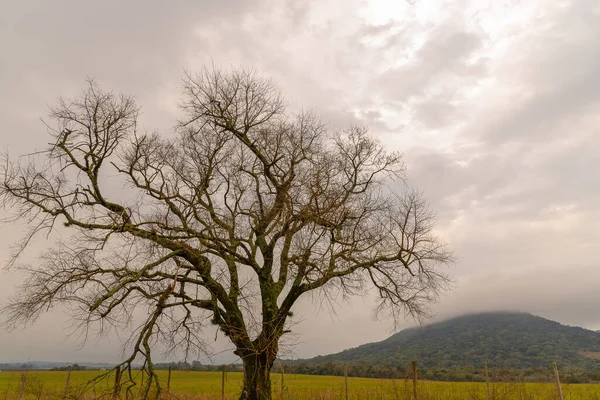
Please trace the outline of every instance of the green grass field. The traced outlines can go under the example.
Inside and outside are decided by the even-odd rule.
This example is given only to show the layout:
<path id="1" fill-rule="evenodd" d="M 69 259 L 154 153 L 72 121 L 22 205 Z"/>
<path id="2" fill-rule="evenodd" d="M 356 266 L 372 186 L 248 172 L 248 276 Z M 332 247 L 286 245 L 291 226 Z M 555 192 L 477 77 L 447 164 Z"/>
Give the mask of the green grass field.
<path id="1" fill-rule="evenodd" d="M 281 374 L 272 374 L 274 399 L 305 400 L 325 400 L 344 399 L 344 379 L 340 377 L 297 375 L 285 375 L 283 395 L 281 391 Z M 163 395 L 164 399 L 198 400 L 221 399 L 221 373 L 213 372 L 195 372 L 173 371 L 171 381 L 171 393 Z M 408 400 L 413 398 L 412 381 L 359 378 L 348 378 L 349 400 Z M 419 400 L 487 400 L 486 387 L 484 383 L 463 383 L 429 382 L 419 382 L 418 389 Z M 538 383 L 490 383 L 491 400 L 554 400 L 558 399 L 555 385 Z M 67 372 L 29 372 L 26 376 L 24 388 L 24 399 L 63 399 Z M 111 399 L 111 378 L 99 383 L 84 396 L 77 395 L 79 389 L 88 381 L 98 375 L 98 370 L 71 373 L 69 399 Z M 21 384 L 21 372 L 0 372 L 0 400 L 18 400 Z M 564 398 L 571 400 L 600 400 L 600 385 L 581 384 L 563 385 Z M 236 399 L 240 392 L 242 375 L 238 373 L 228 373 L 225 388 L 225 399 Z M 159 377 L 164 390 L 167 384 L 167 371 L 158 371 Z M 134 388 L 132 393 L 137 394 L 140 389 Z M 138 384 L 141 377 L 137 376 Z M 124 395 L 119 398 L 126 399 Z"/>

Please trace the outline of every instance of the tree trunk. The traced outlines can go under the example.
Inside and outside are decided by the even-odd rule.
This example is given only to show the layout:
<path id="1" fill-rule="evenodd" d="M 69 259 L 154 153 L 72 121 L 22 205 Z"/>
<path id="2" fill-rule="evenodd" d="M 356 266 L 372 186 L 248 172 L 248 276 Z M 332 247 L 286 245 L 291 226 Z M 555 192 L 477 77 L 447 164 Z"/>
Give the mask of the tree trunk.
<path id="1" fill-rule="evenodd" d="M 269 357 L 267 352 L 257 354 L 250 354 L 243 357 L 244 377 L 244 383 L 243 390 L 240 397 L 240 400 L 271 400 L 272 398 L 270 372 L 275 357 Z"/>

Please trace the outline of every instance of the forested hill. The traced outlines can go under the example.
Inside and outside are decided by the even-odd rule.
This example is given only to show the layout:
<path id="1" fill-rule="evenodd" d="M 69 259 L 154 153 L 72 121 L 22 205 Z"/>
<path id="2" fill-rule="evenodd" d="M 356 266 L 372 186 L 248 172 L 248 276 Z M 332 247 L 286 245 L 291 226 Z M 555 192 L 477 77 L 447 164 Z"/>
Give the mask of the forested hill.
<path id="1" fill-rule="evenodd" d="M 588 369 L 600 368 L 600 333 L 578 327 L 566 326 L 556 322 L 526 313 L 497 312 L 468 315 L 459 317 L 419 328 L 406 329 L 380 342 L 371 343 L 326 356 L 320 356 L 300 362 L 318 364 L 347 362 L 352 364 L 361 363 L 375 365 L 405 365 L 412 360 L 418 360 L 420 366 L 427 368 L 468 368 L 481 365 L 485 359 L 491 368 L 521 369 L 525 368 L 548 367 L 555 359 L 560 365 Z"/>

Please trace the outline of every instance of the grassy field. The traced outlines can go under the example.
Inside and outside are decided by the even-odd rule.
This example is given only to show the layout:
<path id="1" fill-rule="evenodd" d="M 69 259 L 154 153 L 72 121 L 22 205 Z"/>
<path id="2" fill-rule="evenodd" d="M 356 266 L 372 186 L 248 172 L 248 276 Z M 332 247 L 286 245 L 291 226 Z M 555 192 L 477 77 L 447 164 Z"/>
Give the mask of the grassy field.
<path id="1" fill-rule="evenodd" d="M 282 395 L 280 374 L 272 374 L 274 399 L 305 400 L 344 400 L 344 380 L 340 377 L 296 375 L 286 375 Z M 214 372 L 193 372 L 173 371 L 171 381 L 171 393 L 163 397 L 164 399 L 203 400 L 221 399 L 221 373 Z M 349 378 L 349 400 L 408 400 L 413 398 L 412 381 L 359 378 Z M 419 400 L 487 400 L 486 387 L 484 383 L 463 383 L 429 382 L 419 382 L 418 390 Z M 536 383 L 492 383 L 490 387 L 492 400 L 553 400 L 558 399 L 555 385 Z M 29 372 L 26 376 L 24 391 L 24 399 L 63 399 L 67 372 Z M 98 371 L 72 372 L 68 399 L 110 399 L 111 381 L 107 380 L 99 383 L 83 397 L 77 395 L 78 390 L 88 381 L 98 375 Z M 21 383 L 21 372 L 0 372 L 0 400 L 18 400 Z M 600 385 L 579 384 L 575 385 L 563 385 L 564 398 L 571 400 L 600 400 Z M 227 373 L 225 392 L 225 399 L 236 399 L 240 391 L 242 374 L 238 373 Z M 163 389 L 166 389 L 167 371 L 158 371 Z M 139 390 L 135 388 L 132 393 L 137 394 Z M 120 398 L 125 399 L 124 393 Z"/>

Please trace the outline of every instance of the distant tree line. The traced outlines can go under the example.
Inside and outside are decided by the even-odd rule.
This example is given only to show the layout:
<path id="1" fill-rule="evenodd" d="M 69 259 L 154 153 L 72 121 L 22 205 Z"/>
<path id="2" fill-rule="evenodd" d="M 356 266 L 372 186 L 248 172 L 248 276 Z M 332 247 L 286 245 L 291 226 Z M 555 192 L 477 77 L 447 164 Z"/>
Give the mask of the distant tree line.
<path id="1" fill-rule="evenodd" d="M 410 365 L 393 365 L 362 363 L 358 364 L 348 363 L 348 376 L 353 377 L 359 377 L 385 379 L 412 379 L 412 371 Z M 485 381 L 483 368 L 459 368 L 419 367 L 419 378 L 426 380 L 461 382 L 481 382 Z M 545 367 L 515 369 L 499 368 L 489 368 L 490 380 L 498 382 L 547 382 L 552 381 L 553 377 L 551 366 Z M 293 374 L 342 376 L 344 372 L 344 363 L 327 362 L 322 364 L 302 362 L 296 362 L 283 361 L 285 373 Z M 166 363 L 155 363 L 155 369 L 167 370 L 170 366 L 172 370 L 215 372 L 222 371 L 224 367 L 230 372 L 242 372 L 242 365 L 234 363 L 225 365 L 203 364 L 199 361 L 181 361 Z M 600 368 L 589 370 L 571 367 L 561 368 L 561 381 L 565 383 L 600 383 Z M 0 370 L 33 370 L 38 369 L 35 365 L 27 363 L 22 364 L 6 363 L 0 363 Z M 90 370 L 90 368 L 76 364 L 51 368 L 52 371 L 65 371 L 69 369 L 76 371 Z M 273 370 L 274 373 L 279 373 L 281 363 L 277 361 Z"/>
<path id="2" fill-rule="evenodd" d="M 427 368 L 419 367 L 418 374 L 420 379 L 440 381 L 471 382 L 485 382 L 483 366 L 479 368 L 445 368 L 433 367 Z M 347 365 L 348 377 L 359 377 L 389 379 L 412 379 L 412 366 L 373 364 L 352 364 Z M 494 368 L 489 369 L 489 376 L 492 381 L 511 382 L 548 382 L 554 380 L 551 365 L 546 367 L 516 369 Z M 342 376 L 344 372 L 344 363 L 336 363 L 312 364 L 299 362 L 285 365 L 285 372 L 293 374 L 320 375 L 327 375 Z M 565 383 L 585 383 L 600 382 L 600 368 L 593 370 L 587 370 L 568 367 L 561 371 L 561 380 Z M 273 371 L 278 373 L 278 367 Z"/>
<path id="3" fill-rule="evenodd" d="M 224 367 L 230 372 L 241 372 L 243 368 L 242 364 L 221 364 L 217 365 L 211 364 L 203 364 L 198 361 L 189 362 L 185 361 L 178 361 L 180 362 L 160 363 L 155 363 L 153 368 L 160 370 L 167 370 L 170 366 L 172 370 L 193 371 L 202 371 L 207 372 L 222 371 Z"/>
<path id="4" fill-rule="evenodd" d="M 78 365 L 79 364 L 74 364 L 72 365 L 66 366 L 54 367 L 49 370 L 54 371 L 65 371 L 69 370 L 74 371 L 84 371 L 88 369 L 84 366 Z"/>
<path id="5" fill-rule="evenodd" d="M 88 368 L 84 366 L 77 364 L 58 366 L 53 367 L 49 368 L 33 363 L 25 363 L 21 364 L 17 363 L 0 363 L 0 370 L 9 371 L 34 370 L 66 371 L 69 370 L 76 371 L 93 370 L 98 368 Z"/>
<path id="6" fill-rule="evenodd" d="M 498 382 L 549 382 L 553 380 L 553 372 L 551 366 L 544 367 L 517 369 L 489 368 L 490 380 Z M 348 363 L 348 377 L 359 377 L 385 379 L 412 379 L 412 370 L 410 366 L 373 364 L 354 364 Z M 419 378 L 426 380 L 461 382 L 484 382 L 485 378 L 483 368 L 419 368 Z M 292 374 L 340 376 L 344 375 L 344 364 L 329 362 L 322 364 L 299 362 L 284 362 L 285 373 Z M 216 365 L 205 365 L 198 361 L 188 362 L 181 361 L 169 363 L 155 363 L 155 369 L 166 369 L 190 371 L 222 371 L 224 366 L 230 372 L 242 372 L 242 365 L 238 364 Z M 561 370 L 561 381 L 565 383 L 595 383 L 600 382 L 600 368 L 593 370 L 587 370 L 568 367 Z M 281 364 L 277 361 L 272 372 L 279 373 Z"/>
<path id="7" fill-rule="evenodd" d="M 24 364 L 4 363 L 0 363 L 0 370 L 6 371 L 17 370 L 26 370 L 33 369 L 33 366 L 30 364 Z"/>

